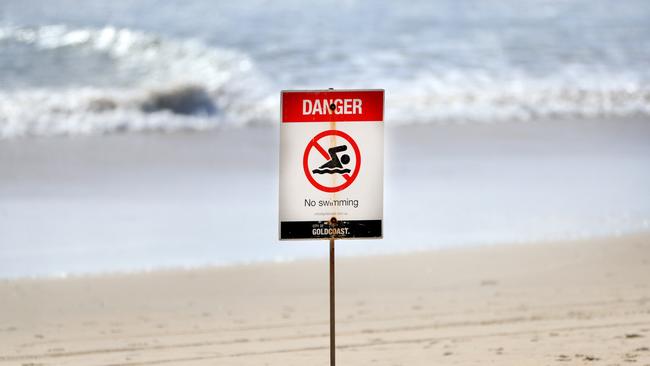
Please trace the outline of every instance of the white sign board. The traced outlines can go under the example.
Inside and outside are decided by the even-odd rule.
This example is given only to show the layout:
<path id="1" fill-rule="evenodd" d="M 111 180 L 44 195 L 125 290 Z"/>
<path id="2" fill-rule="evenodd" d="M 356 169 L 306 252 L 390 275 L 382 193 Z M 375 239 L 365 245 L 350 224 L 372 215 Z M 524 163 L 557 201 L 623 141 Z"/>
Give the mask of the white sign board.
<path id="1" fill-rule="evenodd" d="M 383 186 L 384 90 L 319 90 L 315 91 L 285 91 L 281 93 L 280 186 L 279 199 L 280 239 L 317 239 L 382 238 Z"/>

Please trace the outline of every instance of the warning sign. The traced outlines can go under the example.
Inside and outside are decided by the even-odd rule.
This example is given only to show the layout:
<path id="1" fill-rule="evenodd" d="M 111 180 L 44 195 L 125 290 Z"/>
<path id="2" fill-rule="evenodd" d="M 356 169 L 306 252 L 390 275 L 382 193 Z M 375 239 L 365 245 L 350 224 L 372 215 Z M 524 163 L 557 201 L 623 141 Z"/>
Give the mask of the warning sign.
<path id="1" fill-rule="evenodd" d="M 383 132 L 384 90 L 321 90 L 315 91 L 283 91 L 281 95 L 280 197 L 280 239 L 310 239 L 381 238 L 383 213 Z"/>
<path id="2" fill-rule="evenodd" d="M 310 183 L 316 188 L 322 191 L 332 193 L 340 191 L 348 187 L 355 179 L 358 176 L 361 162 L 359 148 L 355 141 L 347 134 L 338 130 L 328 130 L 317 134 L 308 144 L 303 157 L 303 168 Z M 328 140 L 327 137 L 338 136 L 344 140 L 337 146 L 330 147 L 326 150 L 321 144 L 323 140 Z M 325 163 L 315 168 L 313 162 L 310 168 L 310 162 L 322 160 L 326 159 Z M 332 175 L 339 175 L 343 178 L 339 185 Z M 316 158 L 310 160 L 309 156 L 315 150 Z M 352 151 L 354 156 L 352 159 L 349 154 L 343 152 L 347 151 Z M 324 176 L 317 179 L 318 175 Z"/>

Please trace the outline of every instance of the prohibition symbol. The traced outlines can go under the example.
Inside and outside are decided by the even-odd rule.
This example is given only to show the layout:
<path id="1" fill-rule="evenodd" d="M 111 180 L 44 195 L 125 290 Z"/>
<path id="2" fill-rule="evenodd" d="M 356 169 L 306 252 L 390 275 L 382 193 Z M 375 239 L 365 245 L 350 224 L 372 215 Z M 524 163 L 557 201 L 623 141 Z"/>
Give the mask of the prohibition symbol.
<path id="1" fill-rule="evenodd" d="M 340 191 L 351 185 L 358 175 L 360 169 L 361 161 L 360 151 L 356 142 L 347 134 L 338 130 L 328 130 L 320 133 L 310 140 L 306 147 L 303 157 L 303 166 L 304 172 L 309 182 L 316 188 L 322 191 L 332 193 Z M 343 183 L 336 185 L 337 179 L 332 179 L 332 185 L 321 184 L 315 177 L 316 175 L 325 176 L 340 175 L 343 179 Z M 331 136 L 338 136 L 345 140 L 345 143 L 337 143 L 337 146 L 330 147 L 326 150 L 323 146 L 330 146 L 329 142 L 326 144 L 321 144 L 321 140 Z M 312 151 L 316 151 L 321 159 L 318 161 L 324 161 L 323 165 L 316 165 L 310 168 L 309 165 L 309 158 Z M 353 153 L 354 161 L 352 163 L 349 153 Z M 348 166 L 353 165 L 355 169 L 351 170 Z"/>

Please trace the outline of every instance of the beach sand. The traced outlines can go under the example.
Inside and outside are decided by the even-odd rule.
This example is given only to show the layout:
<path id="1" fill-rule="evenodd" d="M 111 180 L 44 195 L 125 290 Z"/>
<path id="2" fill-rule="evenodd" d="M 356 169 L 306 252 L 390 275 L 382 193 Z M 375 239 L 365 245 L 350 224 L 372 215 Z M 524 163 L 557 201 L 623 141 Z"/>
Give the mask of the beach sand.
<path id="1" fill-rule="evenodd" d="M 650 234 L 639 234 L 615 238 L 519 245 L 500 245 L 448 249 L 401 255 L 343 258 L 337 260 L 337 360 L 340 365 L 430 365 L 434 364 L 563 365 L 650 365 Z M 254 264 L 229 267 L 45 279 L 1 280 L 0 287 L 0 365 L 328 365 L 328 289 L 326 259 L 282 263 Z"/>

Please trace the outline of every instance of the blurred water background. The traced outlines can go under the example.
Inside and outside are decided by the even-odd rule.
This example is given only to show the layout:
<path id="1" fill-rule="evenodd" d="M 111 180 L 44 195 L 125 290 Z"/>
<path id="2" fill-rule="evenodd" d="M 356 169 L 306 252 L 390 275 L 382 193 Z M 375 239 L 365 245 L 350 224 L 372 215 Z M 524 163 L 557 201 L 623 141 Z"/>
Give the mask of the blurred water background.
<path id="1" fill-rule="evenodd" d="M 325 255 L 321 246 L 277 245 L 277 131 L 280 89 L 386 88 L 387 161 L 385 241 L 344 245 L 341 254 L 383 253 L 464 244 L 480 244 L 621 234 L 650 228 L 650 3 L 646 1 L 577 0 L 435 1 L 275 1 L 39 0 L 1 0 L 0 5 L 0 276 L 46 275 L 234 263 Z M 224 167 L 223 156 L 234 156 L 233 163 Z"/>
<path id="2" fill-rule="evenodd" d="M 412 1 L 407 3 L 388 1 L 322 1 L 304 4 L 300 1 L 161 1 L 155 0 L 69 1 L 2 0 L 0 14 L 0 137 L 33 135 L 102 133 L 108 131 L 198 129 L 276 123 L 278 90 L 294 88 L 384 88 L 388 90 L 387 118 L 393 123 L 434 123 L 442 121 L 468 121 L 490 123 L 501 120 L 529 120 L 547 117 L 618 117 L 650 114 L 650 4 L 644 0 L 614 1 L 608 0 Z"/>

